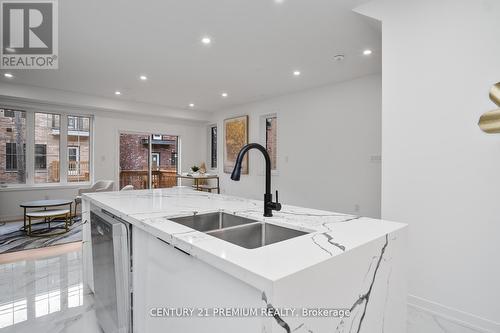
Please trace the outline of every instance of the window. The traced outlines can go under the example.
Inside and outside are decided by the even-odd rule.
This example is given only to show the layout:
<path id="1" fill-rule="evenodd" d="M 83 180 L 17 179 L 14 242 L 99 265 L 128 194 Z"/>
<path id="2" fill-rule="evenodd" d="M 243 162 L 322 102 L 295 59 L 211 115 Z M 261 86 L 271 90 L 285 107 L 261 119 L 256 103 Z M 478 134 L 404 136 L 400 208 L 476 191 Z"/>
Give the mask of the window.
<path id="1" fill-rule="evenodd" d="M 178 163 L 177 162 L 178 156 L 177 152 L 173 151 L 171 152 L 170 165 L 175 165 L 176 167 Z"/>
<path id="2" fill-rule="evenodd" d="M 10 143 L 6 143 L 6 170 L 11 171 L 16 171 L 17 169 L 17 154 L 16 143 L 12 143 L 8 142 Z"/>
<path id="3" fill-rule="evenodd" d="M 44 144 L 35 144 L 35 169 L 38 170 L 46 169 L 47 167 L 47 159 L 46 155 L 47 151 L 47 146 Z"/>
<path id="4" fill-rule="evenodd" d="M 217 126 L 215 125 L 210 127 L 210 149 L 211 153 L 210 160 L 210 167 L 213 169 L 217 168 Z"/>
<path id="5" fill-rule="evenodd" d="M 68 116 L 68 131 L 74 131 L 89 132 L 90 118 L 86 117 L 72 116 Z"/>
<path id="6" fill-rule="evenodd" d="M 71 130 L 76 130 L 77 127 L 76 122 L 77 122 L 76 117 L 74 117 L 70 116 L 69 118 L 68 116 L 68 129 Z"/>
<path id="7" fill-rule="evenodd" d="M 68 175 L 73 176 L 78 176 L 79 172 L 78 168 L 80 164 L 80 160 L 79 147 L 68 147 Z"/>
<path id="8" fill-rule="evenodd" d="M 0 184 L 14 185 L 21 184 L 28 184 L 61 183 L 61 175 L 66 182 L 85 182 L 90 181 L 90 163 L 91 117 L 85 116 L 64 115 L 40 112 L 15 110 L 0 107 Z M 62 164 L 60 159 L 62 151 L 67 153 Z M 66 128 L 61 128 L 61 123 L 67 124 Z M 65 136 L 67 140 L 61 140 L 61 136 Z M 60 145 L 64 142 L 64 146 Z"/>
<path id="9" fill-rule="evenodd" d="M 4 117 L 8 117 L 13 118 L 15 117 L 15 114 L 13 110 L 4 110 Z"/>
<path id="10" fill-rule="evenodd" d="M 68 165 L 67 182 L 81 182 L 90 180 L 90 117 L 74 116 L 68 116 L 68 129 L 67 133 L 68 155 Z"/>
<path id="11" fill-rule="evenodd" d="M 270 155 L 271 161 L 271 166 L 272 170 L 276 170 L 277 168 L 277 116 L 275 115 L 265 117 L 265 135 L 266 149 Z"/>
<path id="12" fill-rule="evenodd" d="M 34 116 L 35 138 L 34 155 L 34 183 L 60 183 L 60 114 L 40 113 L 36 112 Z"/>
<path id="13" fill-rule="evenodd" d="M 54 130 L 60 130 L 60 116 L 58 115 L 49 115 L 49 120 L 50 118 L 51 125 Z"/>
<path id="14" fill-rule="evenodd" d="M 160 153 L 154 152 L 151 155 L 152 170 L 159 170 L 160 166 Z"/>
<path id="15" fill-rule="evenodd" d="M 0 183 L 5 184 L 22 184 L 26 183 L 26 161 L 25 157 L 26 137 L 26 112 L 24 111 L 0 108 L 1 113 L 5 116 L 0 118 L 0 156 L 2 156 L 0 163 Z"/>

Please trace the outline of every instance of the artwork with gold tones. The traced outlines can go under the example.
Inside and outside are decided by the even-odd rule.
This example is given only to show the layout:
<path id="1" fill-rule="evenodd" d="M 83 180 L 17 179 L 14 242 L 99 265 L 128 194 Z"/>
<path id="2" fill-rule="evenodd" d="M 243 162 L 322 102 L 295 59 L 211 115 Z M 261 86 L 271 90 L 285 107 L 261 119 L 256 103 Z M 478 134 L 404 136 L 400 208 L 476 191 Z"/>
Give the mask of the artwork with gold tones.
<path id="1" fill-rule="evenodd" d="M 231 173 L 233 170 L 237 156 L 242 147 L 248 143 L 248 116 L 242 116 L 224 120 L 224 173 Z M 242 174 L 248 174 L 248 154 L 245 155 L 242 166 Z"/>
<path id="2" fill-rule="evenodd" d="M 481 116 L 478 124 L 481 129 L 482 130 L 487 133 L 500 133 L 500 108 L 495 110 L 491 111 L 485 113 Z M 490 100 L 494 102 L 498 106 L 500 107 L 500 82 L 499 82 L 492 86 L 489 94 Z"/>

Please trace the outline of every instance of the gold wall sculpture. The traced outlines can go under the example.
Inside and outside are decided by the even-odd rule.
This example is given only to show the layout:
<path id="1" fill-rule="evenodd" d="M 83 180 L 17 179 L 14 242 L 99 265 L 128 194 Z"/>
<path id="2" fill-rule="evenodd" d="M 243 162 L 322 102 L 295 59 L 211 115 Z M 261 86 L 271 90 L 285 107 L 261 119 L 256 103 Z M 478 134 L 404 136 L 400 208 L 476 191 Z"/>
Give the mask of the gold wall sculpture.
<path id="1" fill-rule="evenodd" d="M 490 111 L 483 114 L 480 118 L 478 124 L 482 131 L 489 133 L 500 133 L 500 109 L 495 109 L 497 110 Z M 496 105 L 500 107 L 500 81 L 499 83 L 494 84 L 490 90 L 489 96 L 491 101 L 493 101 Z"/>

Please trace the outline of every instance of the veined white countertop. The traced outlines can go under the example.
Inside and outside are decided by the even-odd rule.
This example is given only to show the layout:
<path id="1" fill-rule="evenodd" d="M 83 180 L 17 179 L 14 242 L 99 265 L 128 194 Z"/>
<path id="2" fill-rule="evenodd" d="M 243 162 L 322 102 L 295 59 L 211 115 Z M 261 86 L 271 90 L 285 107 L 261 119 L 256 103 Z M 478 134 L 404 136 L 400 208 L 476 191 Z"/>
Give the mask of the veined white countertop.
<path id="1" fill-rule="evenodd" d="M 83 193 L 83 199 L 121 218 L 135 226 L 161 239 L 199 259 L 257 288 L 266 288 L 276 281 L 327 260 L 333 260 L 344 253 L 406 227 L 406 224 L 319 210 L 283 205 L 281 212 L 273 211 L 273 217 L 263 217 L 263 201 L 196 191 L 188 188 L 162 189 L 96 193 Z M 311 233 L 255 249 L 247 249 L 173 222 L 169 218 L 214 212 L 220 211 L 265 222 Z"/>

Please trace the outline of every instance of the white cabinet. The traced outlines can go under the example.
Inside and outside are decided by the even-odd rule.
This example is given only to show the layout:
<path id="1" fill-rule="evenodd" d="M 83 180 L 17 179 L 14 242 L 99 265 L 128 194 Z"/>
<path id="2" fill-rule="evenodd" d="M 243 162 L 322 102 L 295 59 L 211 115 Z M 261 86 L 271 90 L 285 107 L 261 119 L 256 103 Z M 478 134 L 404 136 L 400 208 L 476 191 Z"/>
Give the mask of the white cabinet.
<path id="1" fill-rule="evenodd" d="M 256 318 L 202 317 L 204 310 L 210 311 L 215 308 L 262 308 L 262 292 L 185 253 L 141 230 L 133 227 L 133 285 L 134 301 L 133 312 L 134 332 L 166 332 L 215 333 L 226 332 L 251 333 L 262 332 L 263 322 L 269 319 Z M 183 317 L 153 317 L 150 312 L 158 312 L 156 308 L 192 309 L 193 313 Z"/>

